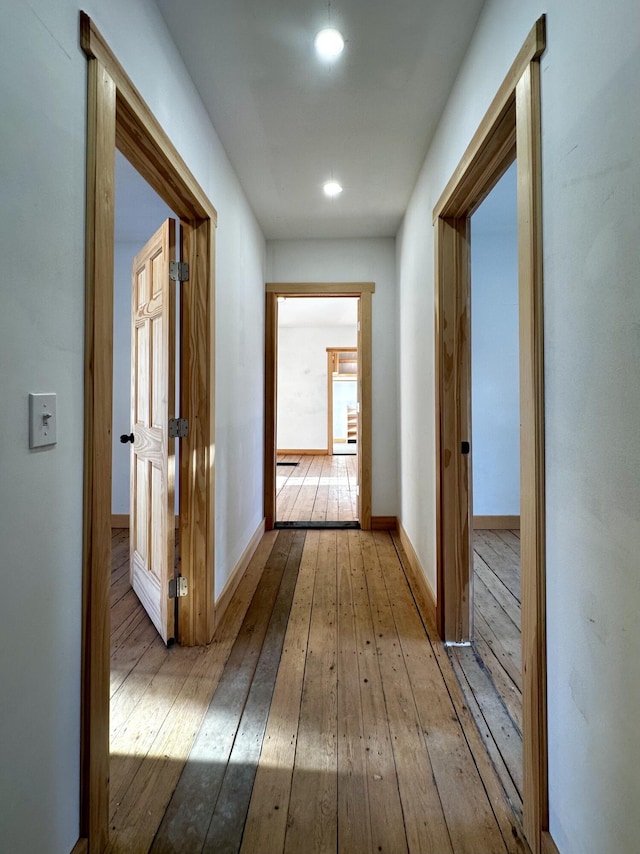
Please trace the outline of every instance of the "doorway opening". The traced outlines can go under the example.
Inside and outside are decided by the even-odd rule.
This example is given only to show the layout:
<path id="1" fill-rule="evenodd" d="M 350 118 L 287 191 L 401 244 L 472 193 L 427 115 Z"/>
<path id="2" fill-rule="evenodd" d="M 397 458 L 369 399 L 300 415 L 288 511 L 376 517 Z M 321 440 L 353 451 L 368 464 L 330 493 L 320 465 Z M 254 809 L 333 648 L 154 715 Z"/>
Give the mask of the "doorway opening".
<path id="1" fill-rule="evenodd" d="M 539 854 L 549 837 L 547 762 L 544 525 L 544 398 L 541 199 L 540 57 L 545 47 L 545 22 L 542 16 L 533 27 L 434 210 L 436 275 L 436 433 L 437 473 L 436 506 L 438 594 L 437 611 L 439 635 L 449 643 L 468 643 L 473 635 L 473 516 L 470 461 L 471 431 L 470 218 L 517 157 L 518 263 L 520 384 L 520 514 L 522 666 L 523 810 L 525 835 L 534 854 Z"/>
<path id="2" fill-rule="evenodd" d="M 266 285 L 265 462 L 265 527 L 360 527 L 368 531 L 371 525 L 371 297 L 375 286 L 371 283 L 326 283 L 282 284 Z M 341 399 L 334 408 L 333 379 L 343 384 L 349 404 Z M 335 445 L 343 445 L 356 453 L 334 453 Z M 335 430 L 344 433 L 344 442 L 333 442 Z M 340 421 L 334 429 L 334 413 L 338 420 L 344 415 L 344 430 Z M 351 436 L 348 430 L 349 414 L 351 418 Z"/>
<path id="3" fill-rule="evenodd" d="M 85 446 L 83 536 L 83 646 L 80 831 L 92 851 L 102 852 L 108 844 L 109 793 L 110 601 L 112 532 L 111 528 L 114 268 L 114 197 L 116 148 L 180 219 L 180 256 L 189 266 L 189 287 L 182 290 L 180 312 L 181 345 L 180 412 L 192 427 L 182 441 L 179 534 L 181 549 L 181 571 L 190 595 L 178 598 L 180 644 L 201 645 L 210 642 L 215 627 L 214 590 L 214 399 L 212 385 L 214 350 L 214 246 L 217 213 L 88 15 L 80 13 L 81 45 L 88 59 L 87 140 L 85 375 Z"/>
<path id="4" fill-rule="evenodd" d="M 115 171 L 114 287 L 113 321 L 112 528 L 128 531 L 131 550 L 128 578 L 119 580 L 119 591 L 125 596 L 127 579 L 165 643 L 172 643 L 177 636 L 177 599 L 169 597 L 168 583 L 179 574 L 179 464 L 179 439 L 168 434 L 169 419 L 180 418 L 180 282 L 169 277 L 171 261 L 179 261 L 180 229 L 176 215 L 118 150 Z"/>
<path id="5" fill-rule="evenodd" d="M 473 604 L 471 646 L 449 646 L 449 655 L 483 739 L 513 810 L 522 825 L 522 673 L 520 552 L 520 447 L 517 207 L 516 166 L 515 160 L 470 219 L 471 302 L 471 435 L 472 573 L 471 586 Z"/>
<path id="6" fill-rule="evenodd" d="M 357 439 L 359 415 L 359 382 L 357 354 L 359 299 L 350 297 L 279 297 L 278 302 L 277 381 L 276 396 L 277 424 L 276 527 L 325 526 L 356 527 L 358 523 L 357 490 Z"/>

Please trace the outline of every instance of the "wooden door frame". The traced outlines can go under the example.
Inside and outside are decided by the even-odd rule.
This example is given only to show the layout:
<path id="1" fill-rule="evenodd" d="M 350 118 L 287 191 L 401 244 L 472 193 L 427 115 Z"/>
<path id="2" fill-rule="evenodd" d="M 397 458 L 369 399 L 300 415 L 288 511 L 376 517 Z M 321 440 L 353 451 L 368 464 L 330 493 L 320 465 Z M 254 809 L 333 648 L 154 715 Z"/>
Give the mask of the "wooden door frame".
<path id="1" fill-rule="evenodd" d="M 546 688 L 544 426 L 540 91 L 540 57 L 545 47 L 545 18 L 537 20 L 434 210 L 436 271 L 435 275 L 437 500 L 438 629 L 444 641 L 468 641 L 472 631 L 472 530 L 470 457 L 461 453 L 461 442 L 470 440 L 470 217 L 514 160 L 517 147 L 521 458 L 521 531 L 523 694 L 523 777 L 524 831 L 534 854 L 548 844 L 548 810 Z"/>
<path id="2" fill-rule="evenodd" d="M 372 296 L 375 291 L 375 284 L 370 282 L 319 283 L 266 283 L 266 294 L 265 327 L 265 440 L 264 463 L 264 510 L 266 531 L 273 529 L 276 518 L 276 473 L 277 453 L 276 406 L 277 385 L 278 297 L 354 297 L 360 300 L 360 316 L 357 347 L 359 355 L 358 376 L 360 409 L 358 459 L 358 511 L 360 527 L 364 530 L 371 530 L 371 496 L 372 484 L 371 475 L 372 453 Z"/>
<path id="3" fill-rule="evenodd" d="M 357 347 L 327 347 L 327 384 L 328 402 L 327 441 L 328 447 L 327 451 L 328 455 L 333 455 L 334 436 L 333 429 L 333 385 L 332 356 L 334 353 L 347 352 L 355 352 L 357 356 Z"/>
<path id="4" fill-rule="evenodd" d="M 214 631 L 214 314 L 214 275 L 216 211 L 88 15 L 80 13 L 80 42 L 88 60 L 85 319 L 83 577 L 83 630 L 80 836 L 88 840 L 90 853 L 103 852 L 108 840 L 110 613 L 111 474 L 115 152 L 118 148 L 181 220 L 182 258 L 190 264 L 190 280 L 181 290 L 181 416 L 189 419 L 190 431 L 180 453 L 180 519 L 181 573 L 187 578 L 190 594 L 179 600 L 180 642 L 189 645 L 209 643 Z"/>

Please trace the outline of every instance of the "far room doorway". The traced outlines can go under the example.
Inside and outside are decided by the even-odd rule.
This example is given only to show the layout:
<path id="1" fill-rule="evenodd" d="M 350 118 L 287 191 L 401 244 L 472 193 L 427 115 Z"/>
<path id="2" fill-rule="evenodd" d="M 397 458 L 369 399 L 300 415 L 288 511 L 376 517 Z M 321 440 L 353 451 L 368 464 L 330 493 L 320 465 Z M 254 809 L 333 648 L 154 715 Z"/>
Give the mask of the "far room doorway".
<path id="1" fill-rule="evenodd" d="M 309 523 L 354 526 L 358 524 L 357 492 L 358 414 L 358 297 L 293 297 L 279 296 L 278 301 L 277 384 L 276 397 L 277 420 L 276 525 L 290 527 Z"/>
<path id="2" fill-rule="evenodd" d="M 374 291 L 374 283 L 314 283 L 292 284 L 268 283 L 266 287 L 265 461 L 265 517 L 267 529 L 275 527 L 361 527 L 367 531 L 371 524 L 371 297 Z M 336 409 L 336 423 L 328 424 L 331 407 Z M 348 402 L 341 399 L 341 391 L 352 395 Z M 335 406 L 333 393 L 334 375 L 337 383 Z M 354 378 L 355 388 L 346 388 Z M 333 452 L 338 445 L 342 453 Z"/>

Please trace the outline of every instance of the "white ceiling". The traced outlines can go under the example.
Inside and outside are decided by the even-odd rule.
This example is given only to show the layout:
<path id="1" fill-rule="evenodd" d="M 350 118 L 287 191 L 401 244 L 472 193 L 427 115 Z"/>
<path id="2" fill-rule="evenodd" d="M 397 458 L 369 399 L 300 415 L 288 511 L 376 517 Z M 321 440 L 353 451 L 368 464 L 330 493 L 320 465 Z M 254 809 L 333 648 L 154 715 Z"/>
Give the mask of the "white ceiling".
<path id="1" fill-rule="evenodd" d="M 189 70 L 267 238 L 307 238 L 395 236 L 429 144 L 479 16 L 482 0 L 331 0 L 331 24 L 341 30 L 347 42 L 342 56 L 333 64 L 322 63 L 312 50 L 315 33 L 328 23 L 328 0 L 156 0 Z M 345 191 L 331 201 L 322 194 L 322 184 L 332 176 L 341 182 Z"/>

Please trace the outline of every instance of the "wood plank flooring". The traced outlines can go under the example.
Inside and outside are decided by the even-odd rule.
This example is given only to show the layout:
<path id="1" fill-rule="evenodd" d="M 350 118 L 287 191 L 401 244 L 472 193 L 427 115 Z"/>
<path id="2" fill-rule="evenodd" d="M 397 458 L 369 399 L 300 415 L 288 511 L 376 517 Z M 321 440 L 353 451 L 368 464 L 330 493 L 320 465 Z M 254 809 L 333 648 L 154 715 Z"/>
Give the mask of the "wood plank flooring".
<path id="1" fill-rule="evenodd" d="M 325 455 L 278 455 L 278 465 L 276 475 L 276 521 L 281 522 L 348 522 L 357 520 L 357 455 Z"/>
<path id="2" fill-rule="evenodd" d="M 509 801 L 521 821 L 522 814 L 523 761 L 522 756 L 522 678 L 520 612 L 520 543 L 518 531 L 478 530 L 474 532 L 474 638 L 471 648 L 449 648 L 451 660 L 489 754 L 493 761 Z"/>
<path id="3" fill-rule="evenodd" d="M 205 649 L 166 649 L 137 610 L 121 604 L 113 628 L 112 704 L 111 833 L 109 852 L 226 852 L 236 854 L 306 854 L 311 852 L 411 854 L 491 854 L 528 851 L 475 725 L 442 643 L 433 643 L 417 609 L 404 575 L 402 548 L 387 532 L 282 530 L 265 535 L 211 645 Z M 113 609 L 128 598 L 123 580 L 127 536 L 118 531 L 114 534 Z"/>

